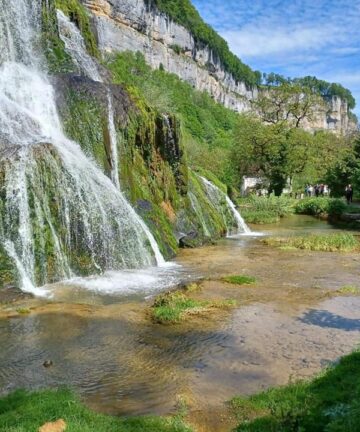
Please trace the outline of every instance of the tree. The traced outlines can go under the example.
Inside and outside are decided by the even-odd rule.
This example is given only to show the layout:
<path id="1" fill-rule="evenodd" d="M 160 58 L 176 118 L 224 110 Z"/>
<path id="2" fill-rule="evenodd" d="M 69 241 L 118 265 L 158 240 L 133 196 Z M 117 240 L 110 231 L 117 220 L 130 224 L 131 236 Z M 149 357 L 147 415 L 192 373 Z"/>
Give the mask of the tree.
<path id="1" fill-rule="evenodd" d="M 255 110 L 260 116 L 263 121 L 270 124 L 277 124 L 283 122 L 287 122 L 290 126 L 298 128 L 306 121 L 312 121 L 320 107 L 324 107 L 324 101 L 321 96 L 307 87 L 284 80 L 283 81 L 275 74 L 269 78 L 272 82 L 278 83 L 277 86 L 268 88 L 260 92 L 258 99 L 253 102 L 253 106 Z"/>

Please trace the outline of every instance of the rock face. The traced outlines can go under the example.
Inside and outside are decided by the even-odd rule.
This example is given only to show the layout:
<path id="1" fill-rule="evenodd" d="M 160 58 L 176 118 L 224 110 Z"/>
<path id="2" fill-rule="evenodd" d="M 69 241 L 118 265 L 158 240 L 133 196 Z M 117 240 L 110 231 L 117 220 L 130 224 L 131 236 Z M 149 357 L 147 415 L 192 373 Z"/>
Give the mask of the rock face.
<path id="1" fill-rule="evenodd" d="M 155 68 L 163 67 L 167 72 L 174 73 L 200 91 L 207 91 L 216 101 L 237 112 L 251 111 L 251 101 L 257 98 L 258 89 L 249 89 L 244 83 L 236 82 L 232 75 L 225 71 L 224 67 L 212 54 L 208 47 L 196 43 L 190 32 L 183 27 L 175 23 L 167 16 L 143 0 L 82 0 L 85 6 L 91 11 L 100 49 L 103 54 L 119 51 L 139 51 L 143 53 L 148 64 Z M 309 131 L 328 130 L 340 133 L 346 133 L 356 128 L 355 124 L 349 120 L 347 102 L 336 97 L 325 102 L 325 107 L 320 108 L 314 120 L 310 122 L 304 122 L 303 127 Z"/>
<path id="2" fill-rule="evenodd" d="M 214 59 L 212 53 L 206 46 L 202 47 L 195 43 L 194 39 L 187 29 L 173 22 L 165 15 L 160 13 L 156 8 L 148 6 L 143 0 L 82 0 L 93 14 L 98 37 L 99 48 L 103 53 L 129 50 L 142 52 L 147 62 L 154 68 L 158 68 L 162 65 L 166 71 L 176 74 L 182 79 L 188 82 L 196 89 L 209 92 L 215 100 L 238 112 L 248 111 L 250 107 L 250 100 L 257 96 L 257 89 L 247 89 L 244 83 L 237 83 L 231 75 L 225 71 L 221 63 Z"/>

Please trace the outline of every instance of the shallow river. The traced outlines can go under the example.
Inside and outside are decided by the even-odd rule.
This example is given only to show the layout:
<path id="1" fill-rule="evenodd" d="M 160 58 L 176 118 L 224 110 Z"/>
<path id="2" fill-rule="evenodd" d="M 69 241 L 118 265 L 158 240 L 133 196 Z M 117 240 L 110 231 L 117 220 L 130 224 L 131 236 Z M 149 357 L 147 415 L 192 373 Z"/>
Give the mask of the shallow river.
<path id="1" fill-rule="evenodd" d="M 67 284 L 47 288 L 52 295 L 51 299 L 24 300 L 15 306 L 31 308 L 31 313 L 21 316 L 13 312 L 14 306 L 3 306 L 0 322 L 0 392 L 4 393 L 19 387 L 33 388 L 66 385 L 74 387 L 91 407 L 103 412 L 114 414 L 165 414 L 176 411 L 180 403 L 185 402 L 195 417 L 194 423 L 207 423 L 202 417 L 219 416 L 225 401 L 238 394 L 249 394 L 274 385 L 285 384 L 291 379 L 310 376 L 356 347 L 360 339 L 360 297 L 334 296 L 334 291 L 345 285 L 360 286 L 360 256 L 356 254 L 322 253 L 273 249 L 262 244 L 261 237 L 222 240 L 217 246 L 183 251 L 176 260 L 177 266 L 134 274 L 129 272 L 107 274 L 104 278 L 79 279 Z M 173 326 L 163 326 L 152 323 L 148 316 L 152 296 L 160 290 L 200 277 L 205 278 L 199 297 L 207 299 L 237 299 L 238 307 L 232 310 L 215 312 L 206 317 L 197 317 L 188 322 Z M 291 217 L 276 225 L 263 227 L 264 233 L 291 235 L 295 232 L 314 232 L 332 229 L 328 224 L 306 217 Z M 219 282 L 219 276 L 243 273 L 258 277 L 255 287 L 236 287 Z M 54 362 L 52 368 L 43 368 L 42 363 L 49 358 Z M 201 430 L 226 430 L 213 424 Z"/>

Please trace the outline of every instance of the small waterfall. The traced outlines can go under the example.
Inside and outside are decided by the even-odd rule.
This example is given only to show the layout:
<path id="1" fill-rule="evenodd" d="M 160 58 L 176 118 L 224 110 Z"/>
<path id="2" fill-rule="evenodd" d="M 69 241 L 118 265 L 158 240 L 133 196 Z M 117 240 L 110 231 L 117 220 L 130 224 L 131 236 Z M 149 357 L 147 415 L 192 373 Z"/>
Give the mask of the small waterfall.
<path id="1" fill-rule="evenodd" d="M 15 261 L 23 289 L 39 295 L 39 290 L 33 287 L 39 284 L 72 276 L 71 263 L 82 259 L 89 269 L 101 271 L 108 269 L 136 268 L 154 265 L 154 258 L 160 266 L 164 261 L 154 238 L 144 223 L 126 200 L 120 191 L 82 151 L 78 144 L 68 139 L 63 133 L 55 102 L 54 90 L 47 78 L 41 71 L 42 59 L 35 51 L 40 33 L 41 0 L 18 0 L 11 2 L 0 0 L 0 164 L 4 194 L 1 210 L 1 225 L 0 240 L 9 255 Z"/>
<path id="2" fill-rule="evenodd" d="M 65 49 L 70 55 L 74 64 L 78 67 L 78 72 L 83 74 L 94 81 L 103 83 L 103 81 L 96 63 L 90 55 L 88 54 L 82 34 L 78 28 L 61 10 L 57 10 L 57 17 L 60 36 L 65 45 Z M 110 89 L 109 88 L 107 93 L 108 107 L 108 123 L 110 143 L 111 159 L 111 178 L 116 187 L 120 190 L 119 174 L 118 170 L 119 164 L 118 158 L 117 141 L 117 135 L 114 120 L 114 115 L 112 97 Z"/>
<path id="3" fill-rule="evenodd" d="M 203 183 L 206 189 L 207 194 L 212 204 L 222 216 L 225 224 L 228 230 L 228 236 L 231 236 L 233 233 L 225 214 L 223 209 L 224 203 L 230 211 L 233 218 L 238 229 L 237 234 L 251 234 L 251 231 L 237 210 L 234 204 L 228 196 L 227 194 L 222 191 L 215 185 L 204 177 L 199 176 Z"/>
<path id="4" fill-rule="evenodd" d="M 102 82 L 102 80 L 97 64 L 87 52 L 84 39 L 79 29 L 61 10 L 57 10 L 57 17 L 60 36 L 65 45 L 66 50 L 70 55 L 74 64 L 78 67 L 78 72 L 83 74 L 94 81 Z"/>
<path id="5" fill-rule="evenodd" d="M 111 154 L 111 178 L 116 187 L 120 190 L 119 169 L 118 151 L 117 134 L 114 122 L 114 113 L 113 109 L 112 96 L 110 90 L 108 92 L 108 122 L 110 142 Z"/>
<path id="6" fill-rule="evenodd" d="M 189 191 L 188 194 L 192 207 L 196 215 L 200 222 L 204 232 L 205 236 L 210 237 L 211 237 L 211 234 L 208 227 L 207 226 L 200 204 L 197 198 L 193 192 Z"/>

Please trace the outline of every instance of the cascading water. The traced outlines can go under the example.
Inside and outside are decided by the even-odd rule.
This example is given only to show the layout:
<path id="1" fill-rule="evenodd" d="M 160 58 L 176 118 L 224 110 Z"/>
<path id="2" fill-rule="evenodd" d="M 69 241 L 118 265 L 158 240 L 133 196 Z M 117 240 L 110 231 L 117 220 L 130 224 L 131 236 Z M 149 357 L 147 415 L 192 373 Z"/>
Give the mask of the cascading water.
<path id="1" fill-rule="evenodd" d="M 238 230 L 236 234 L 252 234 L 250 228 L 248 227 L 233 203 L 226 193 L 222 191 L 215 185 L 204 177 L 199 176 L 202 181 L 204 185 L 209 199 L 212 204 L 223 217 L 224 222 L 227 227 L 228 231 L 228 236 L 231 236 L 233 234 L 223 210 L 223 203 L 225 203 L 232 215 L 237 226 Z"/>
<path id="2" fill-rule="evenodd" d="M 188 194 L 191 204 L 192 207 L 195 213 L 201 224 L 204 233 L 206 237 L 211 237 L 211 234 L 208 227 L 206 222 L 199 202 L 196 196 L 193 192 L 189 191 Z"/>
<path id="3" fill-rule="evenodd" d="M 73 62 L 77 66 L 79 74 L 83 74 L 94 81 L 103 82 L 97 65 L 93 58 L 88 54 L 83 36 L 77 26 L 61 11 L 57 9 L 57 17 L 60 36 L 65 45 L 65 49 L 71 57 Z M 107 93 L 108 103 L 108 123 L 111 154 L 111 178 L 116 187 L 120 190 L 119 173 L 118 168 L 119 164 L 117 146 L 117 135 L 114 120 L 114 115 L 111 91 L 109 89 Z"/>
<path id="4" fill-rule="evenodd" d="M 0 237 L 1 245 L 15 262 L 23 289 L 40 294 L 33 286 L 72 276 L 73 265 L 86 267 L 89 272 L 98 270 L 143 267 L 153 265 L 155 260 L 161 265 L 164 260 L 152 235 L 118 189 L 82 151 L 78 144 L 65 137 L 57 111 L 53 88 L 43 71 L 41 56 L 36 50 L 41 32 L 41 0 L 0 0 L 0 162 L 3 197 Z"/>
<path id="5" fill-rule="evenodd" d="M 57 16 L 60 36 L 64 43 L 67 51 L 70 55 L 75 65 L 79 68 L 79 72 L 84 74 L 89 78 L 95 81 L 103 83 L 97 64 L 88 53 L 86 47 L 82 34 L 75 24 L 61 11 L 57 9 Z M 120 190 L 119 169 L 117 134 L 114 122 L 114 114 L 112 96 L 109 88 L 107 93 L 108 103 L 108 122 L 111 153 L 111 179 L 116 187 Z M 156 261 L 158 266 L 164 266 L 166 263 L 152 234 L 144 222 L 140 220 L 142 227 L 148 238 L 155 255 Z"/>

